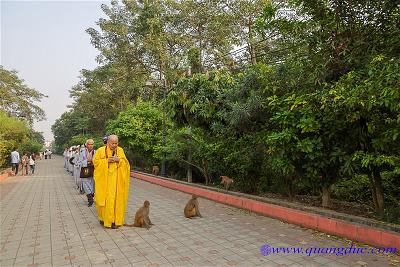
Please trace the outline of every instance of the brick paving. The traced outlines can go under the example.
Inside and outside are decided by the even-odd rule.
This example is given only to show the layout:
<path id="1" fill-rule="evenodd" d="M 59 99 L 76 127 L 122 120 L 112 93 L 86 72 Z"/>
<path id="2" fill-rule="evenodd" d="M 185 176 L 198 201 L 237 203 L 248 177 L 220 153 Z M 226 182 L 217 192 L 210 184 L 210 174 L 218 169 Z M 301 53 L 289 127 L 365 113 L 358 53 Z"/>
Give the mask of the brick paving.
<path id="1" fill-rule="evenodd" d="M 136 211 L 147 198 L 151 203 L 150 218 L 155 225 L 149 230 L 138 228 L 121 227 L 117 229 L 104 229 L 98 222 L 95 208 L 86 206 L 86 196 L 82 195 L 74 188 L 73 178 L 63 168 L 63 161 L 61 157 L 53 157 L 53 159 L 38 161 L 35 176 L 9 177 L 0 183 L 1 224 L 0 233 L 0 266 L 160 266 L 343 266 L 400 266 L 399 255 L 366 255 L 354 254 L 339 256 L 328 254 L 278 254 L 263 256 L 259 249 L 265 244 L 275 247 L 302 247 L 304 250 L 309 247 L 349 247 L 348 241 L 297 226 L 288 224 L 204 199 L 199 200 L 203 217 L 191 220 L 183 217 L 183 208 L 190 195 L 134 179 L 131 183 L 129 202 L 125 221 L 130 224 Z"/>

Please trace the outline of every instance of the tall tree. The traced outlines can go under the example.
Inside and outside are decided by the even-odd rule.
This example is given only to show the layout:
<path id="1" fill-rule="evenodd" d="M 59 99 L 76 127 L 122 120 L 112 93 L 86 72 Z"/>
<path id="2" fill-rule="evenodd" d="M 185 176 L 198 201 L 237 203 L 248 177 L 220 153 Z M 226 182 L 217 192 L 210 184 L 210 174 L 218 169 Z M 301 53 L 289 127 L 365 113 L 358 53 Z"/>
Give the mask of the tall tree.
<path id="1" fill-rule="evenodd" d="M 37 105 L 34 103 L 41 101 L 42 98 L 46 96 L 35 89 L 31 88 L 24 84 L 24 80 L 19 78 L 16 71 L 9 71 L 0 66 L 0 110 L 4 111 L 8 114 L 27 121 L 32 124 L 34 120 L 39 121 L 45 119 L 45 114 L 43 110 Z"/>
<path id="2" fill-rule="evenodd" d="M 87 114 L 72 110 L 73 111 L 64 112 L 61 116 L 52 126 L 52 131 L 54 136 L 56 149 L 59 152 L 63 151 L 66 145 L 72 145 L 71 141 L 74 136 L 83 135 L 88 133 L 94 135 L 96 134 L 99 135 L 104 132 L 102 128 L 100 133 L 96 131 L 95 133 L 86 131 L 88 130 L 88 122 L 89 118 Z"/>
<path id="3" fill-rule="evenodd" d="M 234 44 L 233 35 L 234 31 L 233 18 L 227 7 L 227 1 L 203 1 L 186 0 L 182 1 L 177 1 L 173 6 L 174 10 L 174 18 L 176 22 L 174 30 L 180 33 L 186 42 L 186 53 L 192 48 L 197 48 L 200 55 L 200 61 L 203 67 L 209 68 L 216 65 L 225 59 L 221 56 L 226 54 L 233 49 Z"/>
<path id="4" fill-rule="evenodd" d="M 13 149 L 17 149 L 22 153 L 28 152 L 29 153 L 35 153 L 39 151 L 43 147 L 44 143 L 44 138 L 42 134 L 34 131 L 28 124 L 25 119 L 19 119 L 16 117 L 7 115 L 4 111 L 0 110 L 0 166 L 6 166 L 9 162 L 10 153 Z"/>
<path id="5" fill-rule="evenodd" d="M 274 96 L 272 103 L 281 101 L 283 109 L 275 116 L 281 116 L 277 123 L 282 125 L 284 130 L 277 135 L 282 139 L 289 130 L 295 140 L 301 140 L 305 137 L 310 139 L 310 133 L 304 135 L 303 131 L 292 134 L 313 121 L 323 129 L 329 129 L 329 123 L 335 122 L 335 127 L 324 134 L 320 129 L 318 136 L 320 145 L 310 144 L 311 151 L 325 145 L 324 153 L 320 154 L 320 162 L 327 162 L 336 168 L 324 168 L 330 173 L 321 173 L 317 166 L 308 167 L 323 177 L 327 184 L 335 182 L 339 175 L 336 171 L 342 168 L 349 168 L 345 162 L 354 152 L 358 151 L 355 156 L 364 168 L 368 168 L 371 176 L 371 186 L 377 211 L 383 211 L 384 196 L 382 188 L 381 173 L 394 163 L 383 162 L 381 154 L 387 154 L 376 147 L 376 137 L 369 128 L 376 118 L 368 114 L 381 114 L 386 117 L 386 108 L 381 108 L 379 112 L 363 112 L 364 108 L 359 106 L 355 111 L 352 106 L 340 110 L 338 114 L 333 111 L 338 109 L 333 104 L 343 96 L 329 96 L 326 105 L 315 110 L 329 110 L 326 114 L 318 118 L 313 114 L 305 116 L 299 123 L 287 124 L 299 108 L 301 114 L 313 105 L 309 102 L 321 91 L 326 93 L 330 85 L 341 82 L 334 86 L 336 91 L 344 85 L 350 94 L 357 94 L 362 87 L 369 92 L 367 96 L 379 98 L 379 94 L 373 90 L 393 88 L 389 78 L 378 78 L 385 70 L 376 70 L 368 65 L 382 54 L 394 61 L 398 56 L 400 47 L 399 32 L 398 16 L 400 9 L 399 1 L 373 1 L 366 3 L 360 0 L 350 1 L 315 1 L 295 0 L 289 2 L 295 12 L 295 16 L 278 16 L 278 8 L 271 5 L 267 6 L 262 17 L 262 34 L 276 32 L 275 44 L 281 51 L 268 51 L 271 58 L 281 54 L 277 68 L 282 78 L 278 80 L 278 87 L 284 89 L 283 94 Z M 369 75 L 377 74 L 367 83 L 371 86 L 359 86 L 364 84 L 365 70 L 369 70 Z M 355 135 L 347 132 L 354 128 L 359 137 L 348 143 L 348 137 Z M 339 114 L 349 114 L 349 110 L 352 117 L 348 122 Z M 374 99 L 366 107 L 371 108 L 378 103 Z M 329 190 L 325 190 L 325 199 L 329 199 Z M 381 87 L 374 83 L 375 79 L 379 80 Z M 296 166 L 300 172 L 305 166 Z M 389 155 L 397 157 L 393 150 Z M 393 100 L 388 100 L 386 105 L 390 105 Z M 283 153 L 290 157 L 293 153 Z M 354 99 L 362 98 L 363 93 Z M 290 109 L 286 108 L 289 104 L 293 105 Z M 310 159 L 315 161 L 315 154 Z M 351 95 L 344 98 L 353 99 Z M 337 151 L 329 151 L 333 147 Z M 295 147 L 301 151 L 301 146 Z M 321 181 L 317 179 L 318 183 L 322 185 Z M 271 136 L 278 140 L 277 136 Z"/>
<path id="6" fill-rule="evenodd" d="M 257 64 L 257 55 L 265 48 L 267 40 L 262 40 L 260 35 L 256 32 L 256 21 L 262 12 L 266 5 L 270 3 L 270 0 L 238 0 L 234 1 L 228 1 L 229 11 L 233 17 L 234 33 L 233 37 L 237 46 L 247 48 L 240 53 L 245 55 L 245 58 L 250 58 L 249 63 L 253 65 Z M 239 58 L 244 57 L 239 55 L 238 54 Z"/>

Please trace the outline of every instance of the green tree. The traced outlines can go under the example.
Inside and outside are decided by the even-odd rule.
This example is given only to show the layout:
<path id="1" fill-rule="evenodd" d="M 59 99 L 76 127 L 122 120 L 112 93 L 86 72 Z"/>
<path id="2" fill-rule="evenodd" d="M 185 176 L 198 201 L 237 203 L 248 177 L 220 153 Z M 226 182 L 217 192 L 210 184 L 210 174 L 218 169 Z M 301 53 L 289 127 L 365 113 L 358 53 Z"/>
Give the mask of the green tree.
<path id="1" fill-rule="evenodd" d="M 271 4 L 266 6 L 257 26 L 261 29 L 260 34 L 266 37 L 273 35 L 274 39 L 272 49 L 267 50 L 264 58 L 266 63 L 271 64 L 277 63 L 275 69 L 279 79 L 274 83 L 279 89 L 274 99 L 282 109 L 275 117 L 272 130 L 281 129 L 282 138 L 288 138 L 286 150 L 291 147 L 301 153 L 296 158 L 302 158 L 302 163 L 307 162 L 304 157 L 312 156 L 326 170 L 341 170 L 332 173 L 327 177 L 316 164 L 295 164 L 301 178 L 314 179 L 314 184 L 322 185 L 325 183 L 316 177 L 320 176 L 331 185 L 341 176 L 341 172 L 354 173 L 354 163 L 349 163 L 355 152 L 358 160 L 365 157 L 365 142 L 371 146 L 371 141 L 366 140 L 368 126 L 358 127 L 355 133 L 351 131 L 352 127 L 343 114 L 358 117 L 359 109 L 349 113 L 349 109 L 337 108 L 333 96 L 325 96 L 326 89 L 344 77 L 349 77 L 346 81 L 354 86 L 346 87 L 349 93 L 357 93 L 358 83 L 353 83 L 354 76 L 353 72 L 364 71 L 371 60 L 381 53 L 390 57 L 398 55 L 400 44 L 398 37 L 399 27 L 397 18 L 399 11 L 399 5 L 392 1 L 377 1 L 367 5 L 362 1 L 306 1 L 298 0 L 288 2 L 293 16 L 279 15 L 280 7 Z M 304 134 L 302 124 L 319 125 L 318 133 L 319 139 L 315 139 L 315 134 Z M 304 154 L 295 144 L 307 137 L 311 153 Z M 378 192 L 378 202 L 383 202 L 383 194 L 376 180 L 372 191 Z M 373 157 L 368 152 L 370 159 L 382 159 L 375 149 Z M 290 158 L 297 154 L 293 151 L 282 153 Z M 349 141 L 349 136 L 355 135 L 360 138 Z M 374 176 L 379 181 L 379 171 L 375 170 Z M 317 104 L 321 101 L 327 102 L 323 107 Z M 356 144 L 364 149 L 361 155 Z M 318 153 L 318 147 L 325 149 Z M 382 210 L 382 204 L 375 205 Z M 372 80 L 383 79 L 376 76 Z M 362 119 L 369 125 L 368 119 Z M 291 109 L 284 105 L 291 105 Z M 302 105 L 297 105 L 296 100 Z M 364 144 L 359 144 L 362 139 Z M 362 82 L 361 78 L 356 82 Z M 348 72 L 351 76 L 346 76 Z"/>
<path id="2" fill-rule="evenodd" d="M 60 153 L 64 150 L 66 146 L 75 145 L 77 143 L 71 143 L 72 138 L 75 136 L 90 134 L 86 137 L 102 135 L 97 132 L 93 133 L 93 132 L 90 133 L 87 131 L 88 127 L 88 121 L 89 119 L 85 113 L 81 113 L 77 111 L 69 111 L 62 114 L 60 118 L 55 121 L 55 123 L 51 126 L 55 141 L 55 148 L 56 152 Z"/>
<path id="3" fill-rule="evenodd" d="M 174 11 L 174 32 L 178 33 L 185 42 L 185 53 L 189 52 L 189 50 L 195 48 L 199 54 L 200 58 L 201 69 L 208 68 L 215 66 L 219 63 L 224 61 L 223 55 L 227 54 L 234 47 L 234 18 L 227 8 L 227 1 L 200 1 L 186 0 L 177 2 L 171 5 Z M 203 67 L 204 63 L 207 65 Z"/>
<path id="4" fill-rule="evenodd" d="M 0 127 L 0 166 L 5 166 L 8 162 L 9 155 L 14 148 L 18 148 L 18 144 L 22 142 L 27 134 L 29 133 L 29 129 L 26 122 L 17 119 L 17 118 L 9 116 L 3 111 L 0 111 L 0 123 L 3 127 Z"/>
<path id="5" fill-rule="evenodd" d="M 337 100 L 334 102 L 337 113 L 347 114 L 344 119 L 348 125 L 348 135 L 353 137 L 352 144 L 352 158 L 358 165 L 358 171 L 367 174 L 370 179 L 373 202 L 376 210 L 381 214 L 385 208 L 384 201 L 384 190 L 382 178 L 382 174 L 385 172 L 399 173 L 400 155 L 400 146 L 398 140 L 400 136 L 400 108 L 398 104 L 400 101 L 400 87 L 399 83 L 400 77 L 398 70 L 400 66 L 400 58 L 391 58 L 380 55 L 374 58 L 371 63 L 356 71 L 350 72 L 334 84 L 325 98 L 325 103 L 332 99 Z"/>
<path id="6" fill-rule="evenodd" d="M 27 86 L 22 79 L 19 78 L 16 71 L 9 71 L 0 66 L 0 110 L 4 111 L 11 116 L 14 116 L 21 119 L 25 119 L 27 121 L 32 124 L 34 120 L 39 121 L 45 119 L 45 112 L 34 102 L 39 102 L 45 95 L 34 89 Z"/>
<path id="7" fill-rule="evenodd" d="M 162 130 L 162 111 L 155 105 L 149 102 L 143 102 L 139 101 L 136 106 L 132 106 L 120 113 L 116 119 L 109 121 L 106 129 L 108 134 L 114 134 L 118 135 L 121 145 L 126 148 L 126 154 L 134 165 L 135 166 L 146 167 L 151 166 L 158 161 L 155 150 L 157 146 L 161 146 Z"/>
<path id="8" fill-rule="evenodd" d="M 43 136 L 41 133 L 36 132 L 31 129 L 26 120 L 21 120 L 14 116 L 8 116 L 5 112 L 0 110 L 0 166 L 4 166 L 8 165 L 9 161 L 10 153 L 14 150 L 12 149 L 16 149 L 22 153 L 35 153 L 39 151 L 44 145 Z"/>
<path id="9" fill-rule="evenodd" d="M 272 2 L 269 0 L 237 0 L 235 1 L 228 1 L 227 5 L 229 8 L 229 12 L 232 17 L 232 23 L 234 31 L 232 38 L 234 39 L 237 46 L 241 46 L 247 48 L 241 52 L 246 52 L 247 56 L 246 58 L 250 58 L 250 64 L 255 65 L 257 62 L 257 56 L 260 55 L 265 48 L 266 42 L 268 40 L 262 40 L 262 36 L 258 35 L 256 29 L 256 19 L 259 17 L 266 5 Z"/>

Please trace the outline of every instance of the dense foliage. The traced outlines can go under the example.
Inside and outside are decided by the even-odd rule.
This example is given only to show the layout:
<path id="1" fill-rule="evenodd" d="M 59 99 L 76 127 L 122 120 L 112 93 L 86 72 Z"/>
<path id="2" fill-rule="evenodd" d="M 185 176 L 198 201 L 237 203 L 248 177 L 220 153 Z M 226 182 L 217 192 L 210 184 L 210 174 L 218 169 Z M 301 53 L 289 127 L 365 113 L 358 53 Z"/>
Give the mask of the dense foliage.
<path id="1" fill-rule="evenodd" d="M 34 103 L 39 101 L 46 96 L 35 89 L 29 87 L 25 84 L 23 80 L 19 78 L 16 71 L 9 71 L 0 66 L 0 109 L 10 115 L 26 121 L 30 124 L 35 120 L 39 121 L 45 119 L 45 114 L 43 110 L 37 105 Z"/>
<path id="2" fill-rule="evenodd" d="M 29 125 L 27 121 L 19 119 L 14 116 L 10 116 L 0 109 L 0 167 L 5 167 L 10 165 L 10 155 L 13 150 L 17 149 L 21 155 L 24 153 L 36 153 L 42 151 L 44 143 L 44 138 L 41 132 L 35 132 Z"/>
<path id="3" fill-rule="evenodd" d="M 354 201 L 372 206 L 381 218 L 395 222 L 399 218 L 394 211 L 399 210 L 400 167 L 400 20 L 400 7 L 398 1 L 311 1 L 301 0 L 279 1 L 214 1 L 201 3 L 186 1 L 113 1 L 110 6 L 102 5 L 106 18 L 99 19 L 100 32 L 88 28 L 93 44 L 101 52 L 98 58 L 101 65 L 93 71 L 83 70 L 81 82 L 70 90 L 74 100 L 72 110 L 61 117 L 53 127 L 58 147 L 66 146 L 74 136 L 85 134 L 96 136 L 112 133 L 118 134 L 135 166 L 144 169 L 149 169 L 166 157 L 168 176 L 209 184 L 217 182 L 220 175 L 227 175 L 235 178 L 234 189 L 255 194 L 274 193 L 286 195 L 291 199 L 299 195 L 318 196 L 323 207 L 331 207 L 333 199 Z M 163 124 L 166 138 L 163 144 Z"/>
<path id="4" fill-rule="evenodd" d="M 35 89 L 31 88 L 25 84 L 16 71 L 9 71 L 0 66 L 0 167 L 5 167 L 10 165 L 10 154 L 14 149 L 18 150 L 20 154 L 27 153 L 36 153 L 42 150 L 44 143 L 44 138 L 42 133 L 34 131 L 32 127 L 33 122 L 45 119 L 45 112 L 34 102 L 38 102 L 45 96 Z"/>
<path id="5" fill-rule="evenodd" d="M 158 161 L 157 158 L 157 150 L 161 144 L 162 112 L 153 104 L 149 102 L 143 102 L 139 101 L 136 106 L 130 106 L 124 111 L 120 113 L 116 119 L 109 122 L 106 129 L 107 133 L 118 135 L 122 146 L 126 149 L 126 153 L 135 166 L 150 166 Z"/>

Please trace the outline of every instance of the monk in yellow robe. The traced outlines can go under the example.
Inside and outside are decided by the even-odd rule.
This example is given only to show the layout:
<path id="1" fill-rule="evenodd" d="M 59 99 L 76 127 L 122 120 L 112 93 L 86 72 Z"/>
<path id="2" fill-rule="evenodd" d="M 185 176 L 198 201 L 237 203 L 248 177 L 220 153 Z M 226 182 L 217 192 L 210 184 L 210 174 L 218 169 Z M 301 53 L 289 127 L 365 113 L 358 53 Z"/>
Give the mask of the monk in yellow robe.
<path id="1" fill-rule="evenodd" d="M 118 146 L 118 137 L 115 135 L 110 135 L 106 145 L 98 149 L 93 159 L 94 169 L 95 193 L 95 199 L 98 216 L 100 223 L 106 227 L 115 229 L 124 224 L 124 219 L 128 198 L 130 178 L 130 165 L 126 157 L 122 148 Z"/>

